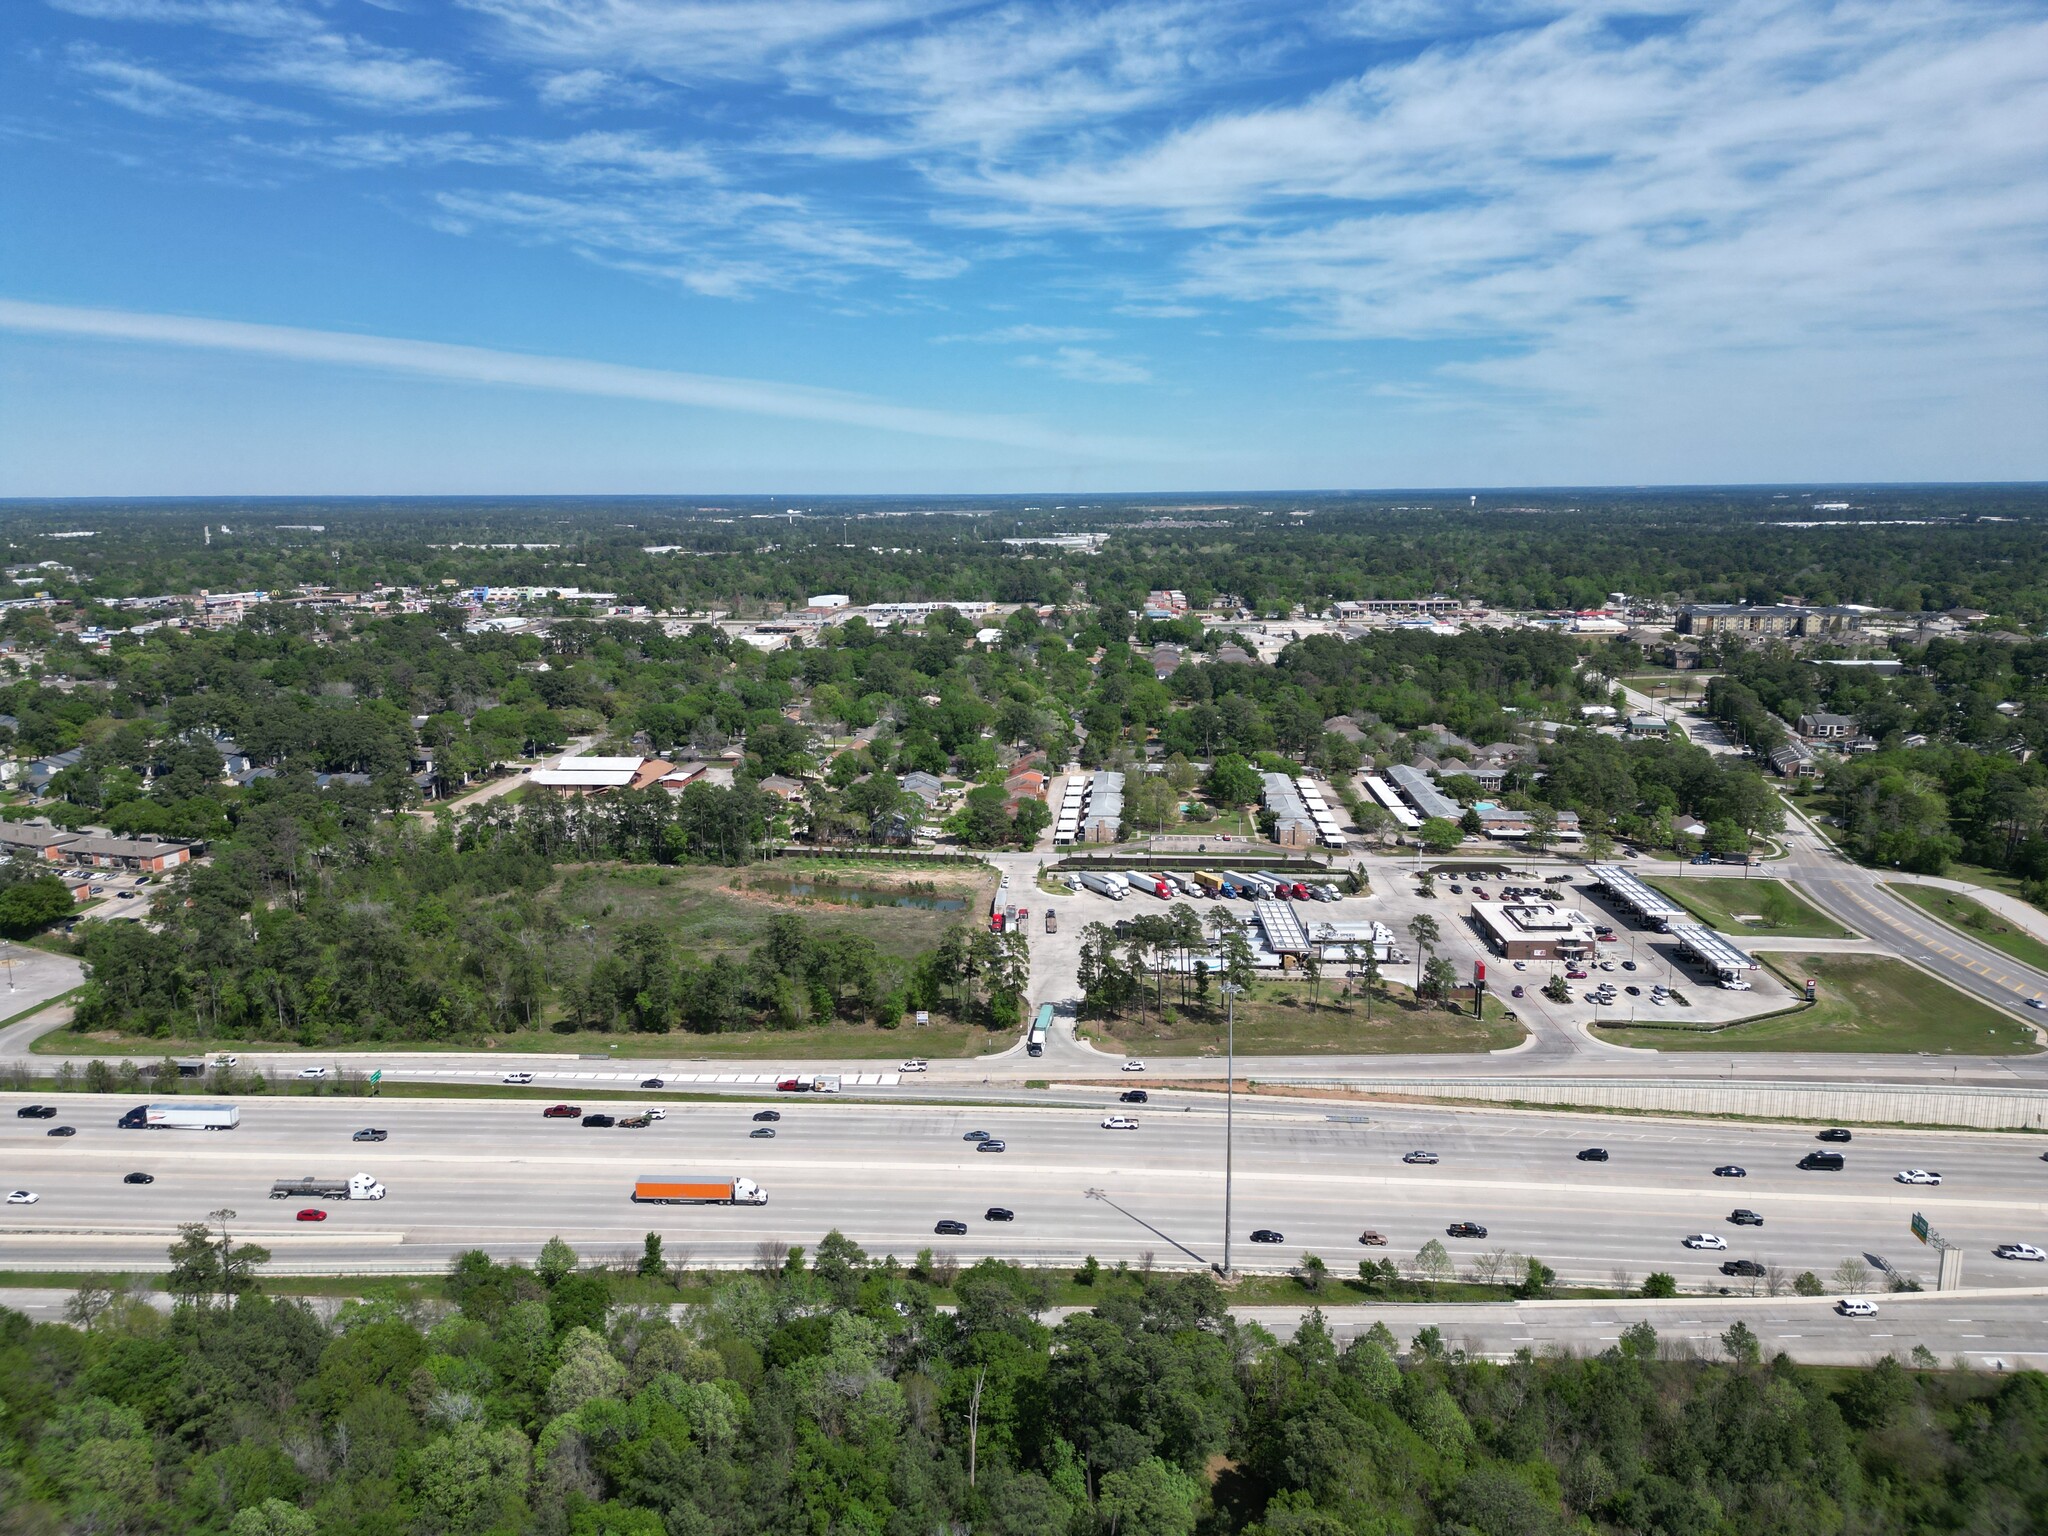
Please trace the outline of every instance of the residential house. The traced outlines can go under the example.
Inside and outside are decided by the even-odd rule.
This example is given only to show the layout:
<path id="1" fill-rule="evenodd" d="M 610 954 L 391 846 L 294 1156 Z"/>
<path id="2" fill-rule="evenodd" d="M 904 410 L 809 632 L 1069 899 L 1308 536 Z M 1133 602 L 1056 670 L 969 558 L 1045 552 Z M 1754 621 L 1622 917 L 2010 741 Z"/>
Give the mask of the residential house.
<path id="1" fill-rule="evenodd" d="M 128 838 L 88 833 L 65 845 L 58 853 L 61 861 L 80 867 L 112 868 L 152 873 L 159 873 L 188 863 L 199 845 L 185 841 L 148 836 Z"/>
<path id="2" fill-rule="evenodd" d="M 902 776 L 899 781 L 900 787 L 905 791 L 919 797 L 929 809 L 937 806 L 945 795 L 943 783 L 937 776 L 922 770 L 915 770 Z"/>
<path id="3" fill-rule="evenodd" d="M 1349 715 L 1340 715 L 1326 719 L 1323 724 L 1324 733 L 1337 735 L 1355 744 L 1363 744 L 1367 739 L 1366 734 Z"/>
<path id="4" fill-rule="evenodd" d="M 1027 768 L 1011 774 L 1005 779 L 1006 808 L 1013 813 L 1021 799 L 1032 798 L 1044 802 L 1047 798 L 1046 775 L 1037 769 Z"/>
<path id="5" fill-rule="evenodd" d="M 28 822 L 0 822 L 0 853 L 8 856 L 29 855 L 40 861 L 58 862 L 62 849 L 78 840 L 79 835 L 57 827 L 46 821 L 37 820 Z"/>
<path id="6" fill-rule="evenodd" d="M 83 748 L 74 748 L 31 761 L 23 778 L 24 785 L 32 794 L 40 796 L 45 793 L 51 780 L 61 773 L 83 761 Z"/>
<path id="7" fill-rule="evenodd" d="M 1226 642 L 1215 652 L 1215 661 L 1220 664 L 1252 665 L 1254 661 L 1252 654 L 1234 642 Z"/>
<path id="8" fill-rule="evenodd" d="M 799 781 L 780 774 L 772 774 L 759 781 L 757 788 L 783 802 L 792 802 L 802 799 L 806 787 Z"/>
<path id="9" fill-rule="evenodd" d="M 1150 658 L 1156 681 L 1168 681 L 1180 668 L 1185 660 L 1181 647 L 1169 644 L 1159 644 L 1152 649 Z"/>
<path id="10" fill-rule="evenodd" d="M 1820 767 L 1811 750 L 1804 742 L 1792 740 L 1770 752 L 1769 759 L 1771 766 L 1780 776 L 1788 778 L 1814 778 L 1820 775 Z"/>
<path id="11" fill-rule="evenodd" d="M 1804 740 L 1810 742 L 1824 742 L 1845 741 L 1857 734 L 1854 717 L 1824 712 L 1800 715 L 1797 722 L 1797 734 Z"/>

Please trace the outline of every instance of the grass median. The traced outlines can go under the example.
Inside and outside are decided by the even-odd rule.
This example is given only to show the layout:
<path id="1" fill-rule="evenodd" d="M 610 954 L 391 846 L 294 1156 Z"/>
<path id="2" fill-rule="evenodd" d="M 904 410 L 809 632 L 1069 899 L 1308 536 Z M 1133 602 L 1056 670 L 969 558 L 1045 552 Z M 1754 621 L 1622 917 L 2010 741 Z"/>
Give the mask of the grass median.
<path id="1" fill-rule="evenodd" d="M 1734 937 L 1853 938 L 1853 933 L 1823 915 L 1777 879 L 1656 877 L 1647 882 L 1682 905 L 1709 927 Z"/>
<path id="2" fill-rule="evenodd" d="M 1908 882 L 1886 883 L 1887 891 L 2024 965 L 2048 972 L 2048 946 L 1972 898 L 1945 889 Z"/>

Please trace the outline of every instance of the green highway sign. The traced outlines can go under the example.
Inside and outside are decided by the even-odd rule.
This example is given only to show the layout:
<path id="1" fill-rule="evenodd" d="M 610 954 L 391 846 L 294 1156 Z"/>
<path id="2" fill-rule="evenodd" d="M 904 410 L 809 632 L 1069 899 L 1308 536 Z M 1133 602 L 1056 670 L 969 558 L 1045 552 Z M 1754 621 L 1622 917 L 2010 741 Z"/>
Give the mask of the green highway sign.
<path id="1" fill-rule="evenodd" d="M 1914 1236 L 1925 1245 L 1929 1242 L 1930 1234 L 1930 1227 L 1927 1219 L 1922 1213 L 1914 1212 L 1911 1219 L 1911 1229 Z"/>
<path id="2" fill-rule="evenodd" d="M 381 1082 L 381 1068 L 373 1071 L 370 1075 L 370 1081 L 373 1085 Z"/>

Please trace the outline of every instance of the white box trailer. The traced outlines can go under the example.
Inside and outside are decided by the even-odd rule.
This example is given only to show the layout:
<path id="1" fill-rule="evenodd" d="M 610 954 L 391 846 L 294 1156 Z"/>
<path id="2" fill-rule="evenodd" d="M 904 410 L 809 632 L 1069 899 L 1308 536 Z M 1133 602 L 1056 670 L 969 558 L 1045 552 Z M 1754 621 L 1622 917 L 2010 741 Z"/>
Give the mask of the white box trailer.
<path id="1" fill-rule="evenodd" d="M 121 1128 L 218 1130 L 232 1130 L 240 1123 L 238 1106 L 223 1104 L 146 1104 L 124 1113 L 116 1124 Z"/>
<path id="2" fill-rule="evenodd" d="M 1131 887 L 1121 876 L 1113 876 L 1092 872 L 1085 872 L 1080 875 L 1081 883 L 1088 889 L 1116 901 L 1122 901 Z"/>

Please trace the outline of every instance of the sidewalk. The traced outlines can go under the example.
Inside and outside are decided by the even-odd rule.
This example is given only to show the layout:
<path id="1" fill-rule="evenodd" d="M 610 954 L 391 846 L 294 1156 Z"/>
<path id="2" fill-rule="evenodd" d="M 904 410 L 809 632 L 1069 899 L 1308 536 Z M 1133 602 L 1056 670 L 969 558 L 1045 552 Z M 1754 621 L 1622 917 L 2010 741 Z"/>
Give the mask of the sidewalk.
<path id="1" fill-rule="evenodd" d="M 2048 944 L 2048 914 L 2026 902 L 2008 894 L 1958 880 L 1896 872 L 1888 875 L 1878 872 L 1880 880 L 1893 885 L 1923 885 L 1955 892 L 1976 901 L 2022 931 Z"/>

